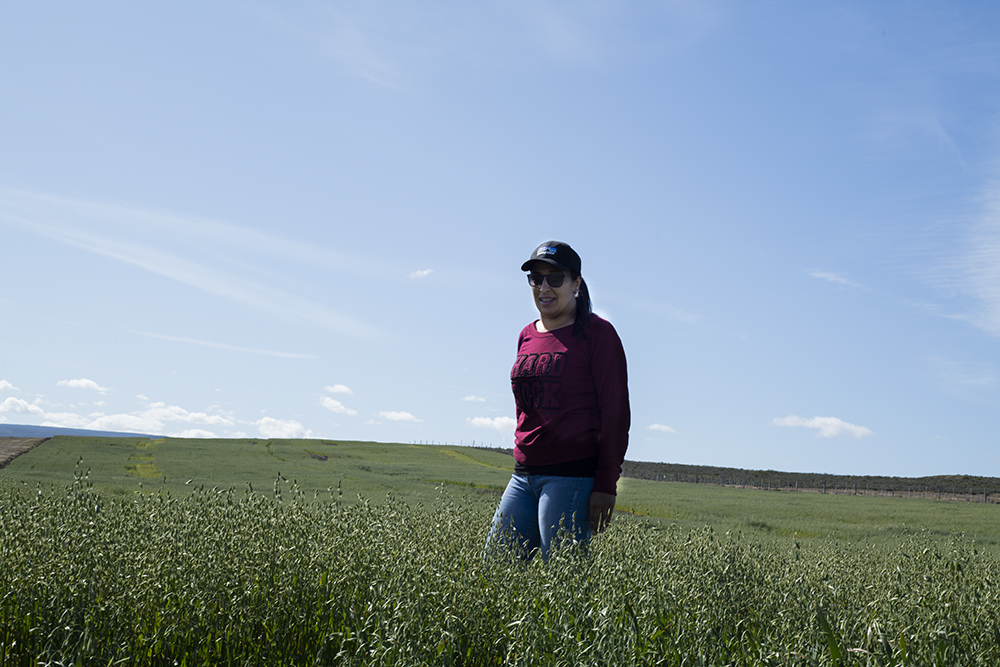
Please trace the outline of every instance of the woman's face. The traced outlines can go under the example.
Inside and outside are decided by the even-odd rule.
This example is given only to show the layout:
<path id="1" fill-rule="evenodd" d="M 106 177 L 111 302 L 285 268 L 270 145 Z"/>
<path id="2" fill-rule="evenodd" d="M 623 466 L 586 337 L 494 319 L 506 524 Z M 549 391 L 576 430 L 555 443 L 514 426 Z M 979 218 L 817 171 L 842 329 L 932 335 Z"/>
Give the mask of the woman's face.
<path id="1" fill-rule="evenodd" d="M 576 296 L 581 280 L 579 276 L 574 279 L 566 272 L 544 262 L 534 262 L 529 268 L 529 276 L 539 276 L 560 275 L 564 276 L 562 284 L 558 287 L 553 287 L 546 278 L 539 286 L 532 285 L 531 289 L 536 307 L 547 325 L 564 326 L 570 324 L 574 320 L 576 312 Z"/>

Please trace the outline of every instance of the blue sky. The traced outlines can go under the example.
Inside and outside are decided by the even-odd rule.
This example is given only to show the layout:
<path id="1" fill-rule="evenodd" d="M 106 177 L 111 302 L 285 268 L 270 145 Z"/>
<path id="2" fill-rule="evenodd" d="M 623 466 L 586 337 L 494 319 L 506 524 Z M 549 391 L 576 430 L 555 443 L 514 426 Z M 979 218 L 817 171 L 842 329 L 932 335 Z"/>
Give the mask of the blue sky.
<path id="1" fill-rule="evenodd" d="M 6 3 L 0 11 L 0 233 L 5 280 L 0 289 L 0 422 L 220 437 L 295 437 L 510 445 L 514 410 L 508 380 L 519 330 L 536 315 L 520 264 L 541 240 L 564 239 L 579 251 L 597 311 L 615 324 L 628 353 L 633 418 L 629 459 L 860 475 L 1000 474 L 1000 9 L 993 3 L 851 2 L 533 2 Z"/>

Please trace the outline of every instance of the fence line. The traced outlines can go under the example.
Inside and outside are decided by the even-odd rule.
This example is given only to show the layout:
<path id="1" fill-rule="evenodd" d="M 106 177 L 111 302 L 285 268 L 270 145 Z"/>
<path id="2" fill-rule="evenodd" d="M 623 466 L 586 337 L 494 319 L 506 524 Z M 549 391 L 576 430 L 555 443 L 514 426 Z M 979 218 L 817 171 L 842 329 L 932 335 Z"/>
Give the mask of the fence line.
<path id="1" fill-rule="evenodd" d="M 708 484 L 717 486 L 781 492 L 798 492 L 837 495 L 846 495 L 951 501 L 995 504 L 1000 502 L 1000 494 L 993 492 L 986 488 L 980 493 L 947 488 L 943 486 L 915 485 L 899 486 L 859 487 L 857 483 L 827 484 L 820 486 L 803 486 L 797 481 L 716 476 L 694 475 L 676 473 L 672 475 L 664 473 L 646 474 L 640 473 L 623 475 L 623 476 L 654 481 L 682 483 Z M 694 476 L 694 480 L 684 479 Z"/>

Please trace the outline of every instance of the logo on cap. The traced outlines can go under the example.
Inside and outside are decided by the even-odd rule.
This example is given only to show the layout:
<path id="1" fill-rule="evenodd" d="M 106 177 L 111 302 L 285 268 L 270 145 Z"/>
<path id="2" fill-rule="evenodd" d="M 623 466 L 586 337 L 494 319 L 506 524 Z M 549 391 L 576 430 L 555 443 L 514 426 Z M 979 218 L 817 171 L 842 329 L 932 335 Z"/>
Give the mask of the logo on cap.
<path id="1" fill-rule="evenodd" d="M 554 255 L 557 253 L 557 249 L 553 247 L 544 246 L 546 247 L 541 247 L 537 249 L 536 255 Z"/>

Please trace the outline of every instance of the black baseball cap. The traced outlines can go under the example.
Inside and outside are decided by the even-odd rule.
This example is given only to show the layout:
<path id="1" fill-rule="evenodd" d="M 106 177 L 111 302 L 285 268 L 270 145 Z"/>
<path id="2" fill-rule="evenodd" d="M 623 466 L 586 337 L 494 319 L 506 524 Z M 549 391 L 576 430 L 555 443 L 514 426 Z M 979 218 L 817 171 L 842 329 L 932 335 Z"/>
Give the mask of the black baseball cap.
<path id="1" fill-rule="evenodd" d="M 542 243 L 533 251 L 530 259 L 523 263 L 521 267 L 521 271 L 528 271 L 532 262 L 539 261 L 547 263 L 555 267 L 580 276 L 582 263 L 578 254 L 566 243 L 552 240 Z"/>

